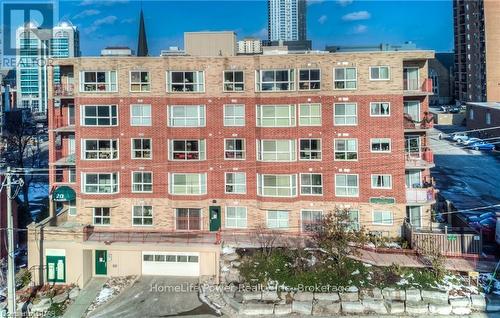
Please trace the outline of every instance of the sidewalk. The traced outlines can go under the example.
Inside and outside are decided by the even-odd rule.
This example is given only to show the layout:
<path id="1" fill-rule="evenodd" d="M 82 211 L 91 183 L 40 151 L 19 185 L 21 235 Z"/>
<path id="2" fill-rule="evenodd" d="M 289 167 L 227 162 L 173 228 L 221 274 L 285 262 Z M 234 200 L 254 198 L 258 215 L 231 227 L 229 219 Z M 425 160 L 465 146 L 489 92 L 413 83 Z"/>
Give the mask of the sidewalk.
<path id="1" fill-rule="evenodd" d="M 79 318 L 83 317 L 87 309 L 93 301 L 94 301 L 101 290 L 103 285 L 107 281 L 107 277 L 94 277 L 87 285 L 86 287 L 82 289 L 75 302 L 70 305 L 63 316 L 63 318 Z"/>

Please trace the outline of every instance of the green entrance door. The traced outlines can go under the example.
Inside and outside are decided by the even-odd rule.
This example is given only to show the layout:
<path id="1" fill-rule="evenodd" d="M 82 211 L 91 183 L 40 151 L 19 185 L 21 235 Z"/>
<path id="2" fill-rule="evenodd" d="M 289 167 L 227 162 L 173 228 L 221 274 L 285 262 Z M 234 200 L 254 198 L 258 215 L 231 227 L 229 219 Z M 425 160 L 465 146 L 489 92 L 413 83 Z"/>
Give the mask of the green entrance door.
<path id="1" fill-rule="evenodd" d="M 98 275 L 107 275 L 107 251 L 105 250 L 96 250 L 95 253 L 95 274 Z"/>
<path id="2" fill-rule="evenodd" d="M 46 256 L 47 272 L 47 281 L 50 283 L 64 283 L 65 281 L 65 256 Z"/>
<path id="3" fill-rule="evenodd" d="M 209 207 L 210 225 L 210 231 L 217 231 L 220 229 L 221 225 L 221 207 L 219 206 L 211 206 Z"/>

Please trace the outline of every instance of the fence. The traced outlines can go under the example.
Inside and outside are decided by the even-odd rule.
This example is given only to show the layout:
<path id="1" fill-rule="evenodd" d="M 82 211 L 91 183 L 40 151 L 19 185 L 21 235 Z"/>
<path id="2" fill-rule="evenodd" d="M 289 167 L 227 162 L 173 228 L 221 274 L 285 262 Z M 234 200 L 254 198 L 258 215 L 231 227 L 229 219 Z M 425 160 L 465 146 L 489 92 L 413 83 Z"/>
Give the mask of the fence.
<path id="1" fill-rule="evenodd" d="M 438 247 L 439 251 L 444 255 L 449 256 L 464 256 L 468 254 L 480 255 L 482 250 L 482 235 L 472 229 L 464 227 L 448 227 L 444 229 L 434 229 L 430 228 L 414 227 L 406 221 L 403 226 L 403 232 L 405 239 L 409 242 L 411 249 L 426 249 Z"/>

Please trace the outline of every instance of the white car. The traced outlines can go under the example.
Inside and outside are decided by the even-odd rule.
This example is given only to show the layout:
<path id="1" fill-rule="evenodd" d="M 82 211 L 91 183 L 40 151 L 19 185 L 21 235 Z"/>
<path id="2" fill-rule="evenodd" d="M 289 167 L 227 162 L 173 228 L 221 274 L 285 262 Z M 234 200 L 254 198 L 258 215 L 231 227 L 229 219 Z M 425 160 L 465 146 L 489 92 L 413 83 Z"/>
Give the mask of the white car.
<path id="1" fill-rule="evenodd" d="M 463 141 L 462 142 L 463 145 L 468 145 L 473 143 L 482 141 L 482 139 L 478 138 L 468 138 L 467 140 Z"/>
<path id="2" fill-rule="evenodd" d="M 470 138 L 464 133 L 456 133 L 452 135 L 452 140 L 457 142 L 460 143 L 461 143 L 468 140 Z"/>

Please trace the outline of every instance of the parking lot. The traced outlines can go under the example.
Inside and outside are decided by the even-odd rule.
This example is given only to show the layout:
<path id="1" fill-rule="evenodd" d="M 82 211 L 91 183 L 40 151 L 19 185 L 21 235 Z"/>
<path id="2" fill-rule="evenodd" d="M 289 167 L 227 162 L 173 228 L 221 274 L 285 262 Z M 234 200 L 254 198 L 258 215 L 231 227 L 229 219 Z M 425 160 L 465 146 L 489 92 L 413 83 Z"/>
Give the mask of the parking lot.
<path id="1" fill-rule="evenodd" d="M 435 168 L 431 169 L 431 172 L 436 181 L 437 187 L 446 199 L 450 200 L 458 210 L 468 209 L 492 205 L 500 204 L 500 153 L 494 152 L 485 152 L 467 149 L 463 146 L 445 138 L 440 141 L 438 137 L 440 132 L 445 136 L 449 133 L 464 130 L 464 128 L 459 126 L 437 126 L 430 134 L 430 144 L 434 154 Z M 491 211 L 500 211 L 500 207 L 477 211 L 480 213 Z"/>

